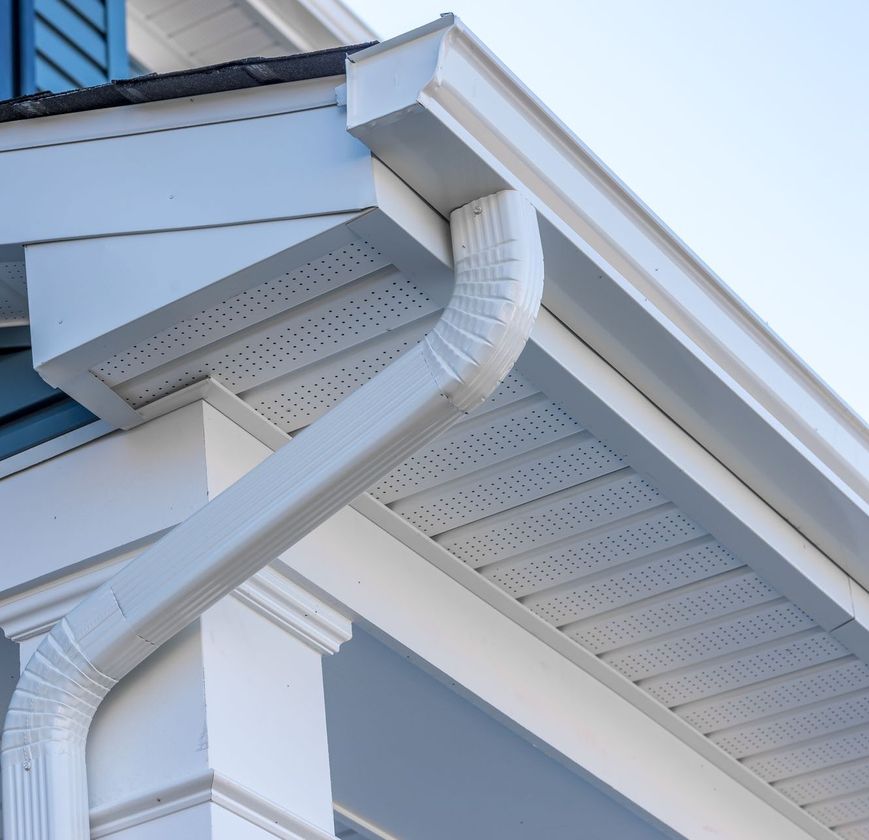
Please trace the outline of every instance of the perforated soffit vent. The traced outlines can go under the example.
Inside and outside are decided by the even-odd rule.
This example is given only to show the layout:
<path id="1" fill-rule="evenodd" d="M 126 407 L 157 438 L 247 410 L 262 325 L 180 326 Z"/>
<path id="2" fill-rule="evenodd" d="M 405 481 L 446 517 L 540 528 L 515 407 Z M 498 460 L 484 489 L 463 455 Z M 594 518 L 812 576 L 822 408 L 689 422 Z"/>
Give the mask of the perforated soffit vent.
<path id="1" fill-rule="evenodd" d="M 372 495 L 478 573 L 633 682 L 844 838 L 869 838 L 869 666 L 861 662 L 676 507 L 621 457 L 515 371 L 483 407 L 411 458 L 371 490 Z M 213 376 L 288 433 L 303 427 L 418 341 L 437 315 L 437 306 L 370 244 L 349 234 L 346 241 L 326 255 L 247 290 L 174 325 L 95 367 L 92 372 L 136 408 L 203 378 Z"/>

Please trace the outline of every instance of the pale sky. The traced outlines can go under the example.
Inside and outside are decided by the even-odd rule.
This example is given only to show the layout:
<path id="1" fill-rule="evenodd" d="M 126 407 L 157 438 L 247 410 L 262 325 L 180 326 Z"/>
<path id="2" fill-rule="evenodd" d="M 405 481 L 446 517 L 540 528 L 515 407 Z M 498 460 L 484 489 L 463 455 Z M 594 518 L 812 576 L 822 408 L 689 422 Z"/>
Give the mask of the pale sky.
<path id="1" fill-rule="evenodd" d="M 869 414 L 869 86 L 869 0 L 493 0 L 424 0 L 345 0 L 383 39 L 418 26 L 449 10 L 454 12 L 815 370 L 865 419 Z"/>

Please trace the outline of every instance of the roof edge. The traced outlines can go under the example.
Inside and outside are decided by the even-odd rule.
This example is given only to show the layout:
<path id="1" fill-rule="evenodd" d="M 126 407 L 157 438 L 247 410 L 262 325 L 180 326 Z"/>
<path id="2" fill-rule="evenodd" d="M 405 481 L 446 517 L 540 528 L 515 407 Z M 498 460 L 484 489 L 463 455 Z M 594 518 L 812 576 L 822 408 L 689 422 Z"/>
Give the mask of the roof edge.
<path id="1" fill-rule="evenodd" d="M 348 57 L 348 129 L 442 214 L 460 202 L 465 191 L 511 187 L 528 194 L 551 231 L 546 259 L 556 270 L 547 279 L 550 303 L 564 322 L 679 425 L 846 569 L 860 564 L 860 546 L 869 535 L 869 436 L 864 422 L 784 342 L 453 15 Z M 582 270 L 608 280 L 596 285 L 579 277 Z M 811 499 L 826 499 L 820 511 Z"/>
<path id="2" fill-rule="evenodd" d="M 158 74 L 154 73 L 123 80 L 114 80 L 106 84 L 58 93 L 42 92 L 0 102 L 0 123 L 135 104 L 167 100 L 281 83 L 308 80 L 345 74 L 345 58 L 352 53 L 372 46 L 371 42 L 279 57 L 256 57 Z"/>

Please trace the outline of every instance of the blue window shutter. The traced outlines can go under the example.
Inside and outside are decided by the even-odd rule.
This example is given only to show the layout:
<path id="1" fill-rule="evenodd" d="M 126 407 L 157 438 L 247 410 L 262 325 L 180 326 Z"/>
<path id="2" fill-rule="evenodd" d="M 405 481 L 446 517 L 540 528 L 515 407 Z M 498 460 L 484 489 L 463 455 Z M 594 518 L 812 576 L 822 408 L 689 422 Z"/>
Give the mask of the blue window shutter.
<path id="1" fill-rule="evenodd" d="M 13 7 L 15 0 L 0 0 L 0 99 L 12 98 L 17 92 L 15 81 L 16 73 L 15 40 L 15 20 Z"/>
<path id="2" fill-rule="evenodd" d="M 42 91 L 60 91 L 100 84 L 127 75 L 127 66 L 124 0 L 11 0 L 17 11 L 18 71 L 18 95 Z"/>

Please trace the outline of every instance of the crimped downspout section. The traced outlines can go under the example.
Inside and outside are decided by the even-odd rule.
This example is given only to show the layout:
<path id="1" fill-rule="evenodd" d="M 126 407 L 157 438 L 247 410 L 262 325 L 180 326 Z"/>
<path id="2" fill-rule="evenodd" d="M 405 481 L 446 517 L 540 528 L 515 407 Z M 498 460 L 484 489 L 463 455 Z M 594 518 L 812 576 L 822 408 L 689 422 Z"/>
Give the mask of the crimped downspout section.
<path id="1" fill-rule="evenodd" d="M 208 608 L 488 397 L 515 362 L 528 337 L 539 307 L 543 281 L 542 253 L 535 210 L 514 191 L 504 191 L 457 209 L 451 216 L 456 282 L 454 295 L 436 326 L 420 343 L 130 563 L 56 625 L 27 666 L 12 698 L 2 738 L 3 827 L 5 840 L 87 840 L 89 833 L 85 754 L 87 732 L 97 706 L 115 683 Z"/>

